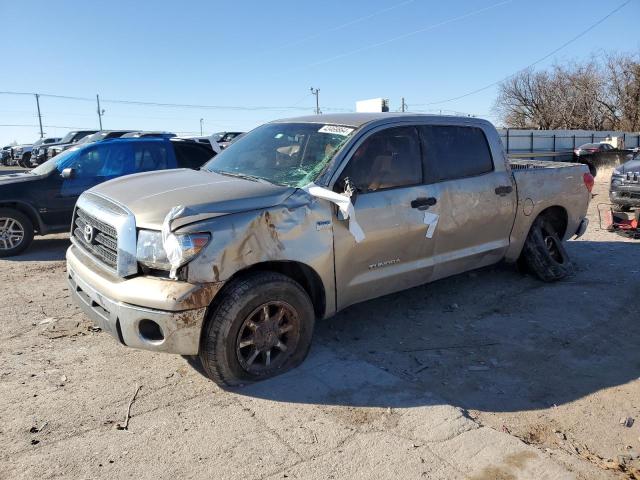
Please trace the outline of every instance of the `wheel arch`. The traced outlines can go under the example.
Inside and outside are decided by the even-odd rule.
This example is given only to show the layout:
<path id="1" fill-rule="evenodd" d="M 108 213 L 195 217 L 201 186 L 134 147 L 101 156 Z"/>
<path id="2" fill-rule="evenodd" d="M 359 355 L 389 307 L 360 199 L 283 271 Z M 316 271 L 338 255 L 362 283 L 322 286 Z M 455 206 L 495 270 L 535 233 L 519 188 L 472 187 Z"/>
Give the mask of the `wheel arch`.
<path id="1" fill-rule="evenodd" d="M 540 212 L 531 225 L 537 220 L 537 218 L 543 217 L 552 224 L 560 239 L 564 238 L 567 230 L 568 222 L 568 212 L 564 207 L 556 205 L 547 208 Z"/>
<path id="2" fill-rule="evenodd" d="M 31 205 L 25 202 L 18 201 L 14 200 L 6 200 L 0 201 L 0 208 L 9 208 L 14 209 L 22 213 L 28 217 L 31 221 L 34 227 L 35 231 L 42 235 L 46 230 L 40 216 L 35 208 Z"/>
<path id="3" fill-rule="evenodd" d="M 281 261 L 267 261 L 257 263 L 236 272 L 224 283 L 228 285 L 240 278 L 254 272 L 275 272 L 286 276 L 299 283 L 308 295 L 312 302 L 316 318 L 323 318 L 326 312 L 326 292 L 325 287 L 320 276 L 313 268 L 306 264 L 298 261 L 285 260 Z M 220 297 L 220 291 L 213 300 L 212 305 L 215 303 L 216 299 Z"/>

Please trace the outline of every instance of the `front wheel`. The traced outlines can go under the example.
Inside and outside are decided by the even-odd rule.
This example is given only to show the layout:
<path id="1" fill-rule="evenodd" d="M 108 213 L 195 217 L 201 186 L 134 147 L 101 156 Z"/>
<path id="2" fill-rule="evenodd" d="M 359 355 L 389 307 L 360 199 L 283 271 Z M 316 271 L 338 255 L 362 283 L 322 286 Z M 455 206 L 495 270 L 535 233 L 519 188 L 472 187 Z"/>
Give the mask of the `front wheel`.
<path id="1" fill-rule="evenodd" d="M 273 272 L 256 272 L 234 281 L 221 293 L 205 324 L 199 354 L 203 369 L 212 380 L 221 385 L 236 386 L 276 376 L 298 366 L 305 359 L 310 347 L 315 319 L 313 304 L 305 290 L 295 281 L 281 274 Z"/>
<path id="2" fill-rule="evenodd" d="M 0 257 L 7 257 L 19 254 L 30 246 L 33 240 L 34 232 L 33 224 L 28 217 L 18 210 L 3 208 L 0 211 Z"/>
<path id="3" fill-rule="evenodd" d="M 525 264 L 528 270 L 535 274 L 538 278 L 546 282 L 556 281 L 566 277 L 572 272 L 572 266 L 568 254 L 552 223 L 543 217 L 538 217 L 534 222 L 527 237 L 521 256 L 521 262 Z"/>

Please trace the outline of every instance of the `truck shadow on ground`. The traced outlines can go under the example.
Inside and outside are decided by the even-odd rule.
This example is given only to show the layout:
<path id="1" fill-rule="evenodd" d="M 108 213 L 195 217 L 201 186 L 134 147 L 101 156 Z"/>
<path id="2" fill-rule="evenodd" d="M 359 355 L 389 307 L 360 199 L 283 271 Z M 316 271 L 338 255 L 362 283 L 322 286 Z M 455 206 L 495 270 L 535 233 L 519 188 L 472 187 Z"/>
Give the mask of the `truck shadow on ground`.
<path id="1" fill-rule="evenodd" d="M 69 235 L 59 234 L 61 235 L 39 237 L 35 237 L 31 246 L 24 252 L 15 256 L 4 258 L 1 260 L 17 262 L 40 261 L 60 261 L 65 259 L 66 249 L 70 246 Z"/>
<path id="2" fill-rule="evenodd" d="M 519 273 L 512 266 L 500 265 L 461 275 L 350 307 L 333 318 L 317 323 L 313 351 L 302 366 L 282 376 L 238 389 L 238 394 L 286 402 L 356 406 L 401 407 L 448 403 L 467 409 L 503 412 L 545 408 L 566 403 L 605 388 L 623 384 L 640 376 L 640 327 L 637 310 L 629 307 L 640 298 L 640 265 L 628 263 L 639 245 L 630 243 L 576 241 L 569 244 L 569 251 L 576 265 L 575 275 L 561 282 L 549 284 Z"/>

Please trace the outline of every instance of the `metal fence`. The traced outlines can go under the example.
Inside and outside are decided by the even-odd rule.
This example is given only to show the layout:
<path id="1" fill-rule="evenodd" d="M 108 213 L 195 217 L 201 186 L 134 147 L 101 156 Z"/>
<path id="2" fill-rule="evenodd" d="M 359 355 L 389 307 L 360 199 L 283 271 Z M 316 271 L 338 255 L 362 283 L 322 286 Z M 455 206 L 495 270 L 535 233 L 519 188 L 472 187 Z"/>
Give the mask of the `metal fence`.
<path id="1" fill-rule="evenodd" d="M 529 153 L 546 152 L 569 153 L 579 146 L 586 143 L 596 143 L 604 140 L 608 137 L 622 137 L 626 148 L 640 147 L 640 133 L 608 131 L 599 132 L 595 131 L 547 130 L 529 130 L 499 129 L 499 133 L 507 153 Z"/>

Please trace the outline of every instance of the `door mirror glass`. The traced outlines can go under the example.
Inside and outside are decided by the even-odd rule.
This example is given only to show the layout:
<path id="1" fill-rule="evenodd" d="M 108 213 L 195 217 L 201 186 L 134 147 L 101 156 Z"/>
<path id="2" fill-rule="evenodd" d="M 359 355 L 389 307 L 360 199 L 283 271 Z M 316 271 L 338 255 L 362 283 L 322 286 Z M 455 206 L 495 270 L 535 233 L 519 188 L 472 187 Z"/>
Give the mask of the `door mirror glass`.
<path id="1" fill-rule="evenodd" d="M 60 174 L 62 178 L 67 179 L 71 179 L 75 177 L 75 170 L 72 168 L 66 168 L 62 170 L 61 174 Z"/>

